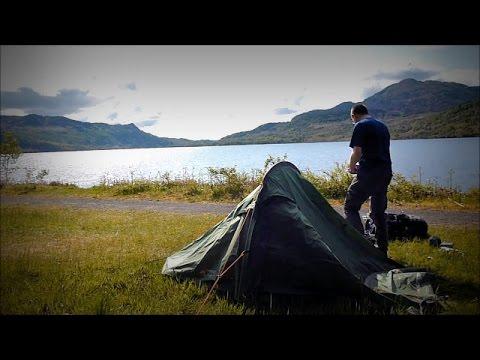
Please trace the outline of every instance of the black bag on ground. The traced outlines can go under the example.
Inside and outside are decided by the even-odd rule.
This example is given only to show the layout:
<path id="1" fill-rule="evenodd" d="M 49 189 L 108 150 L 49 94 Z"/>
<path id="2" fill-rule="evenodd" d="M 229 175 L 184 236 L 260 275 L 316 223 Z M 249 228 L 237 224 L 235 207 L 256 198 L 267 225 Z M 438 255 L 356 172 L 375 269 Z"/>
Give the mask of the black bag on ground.
<path id="1" fill-rule="evenodd" d="M 428 225 L 426 221 L 416 216 L 404 214 L 400 214 L 386 213 L 386 218 L 389 241 L 399 239 L 412 239 L 416 237 L 424 239 L 429 237 L 428 232 Z M 373 220 L 368 217 L 365 224 L 365 234 L 371 236 L 375 236 L 375 226 Z"/>

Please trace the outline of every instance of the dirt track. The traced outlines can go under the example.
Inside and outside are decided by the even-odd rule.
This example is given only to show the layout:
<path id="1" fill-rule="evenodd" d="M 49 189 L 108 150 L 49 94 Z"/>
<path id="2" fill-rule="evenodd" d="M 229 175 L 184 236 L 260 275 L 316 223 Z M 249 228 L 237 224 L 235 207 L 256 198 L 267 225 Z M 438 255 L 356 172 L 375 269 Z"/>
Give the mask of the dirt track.
<path id="1" fill-rule="evenodd" d="M 148 210 L 153 211 L 192 214 L 204 213 L 223 214 L 229 213 L 236 205 L 232 203 L 196 203 L 169 201 L 141 200 L 118 200 L 70 197 L 55 198 L 39 196 L 25 195 L 17 195 L 13 196 L 1 195 L 0 200 L 1 205 L 13 205 L 50 206 L 65 206 L 79 208 L 110 209 L 127 210 Z M 479 212 L 467 211 L 454 211 L 432 210 L 414 209 L 395 207 L 390 207 L 387 212 L 411 214 L 423 218 L 430 224 L 448 225 L 479 224 L 480 216 Z M 343 215 L 343 211 L 341 206 L 334 206 L 335 210 Z M 365 205 L 361 212 L 364 216 L 368 210 Z"/>

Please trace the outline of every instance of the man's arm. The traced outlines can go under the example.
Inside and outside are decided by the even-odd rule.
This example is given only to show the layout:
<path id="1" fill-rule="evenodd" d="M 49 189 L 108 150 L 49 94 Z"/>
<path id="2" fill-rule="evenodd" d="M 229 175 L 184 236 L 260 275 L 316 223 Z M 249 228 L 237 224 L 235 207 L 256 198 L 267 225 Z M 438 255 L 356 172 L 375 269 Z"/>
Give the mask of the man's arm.
<path id="1" fill-rule="evenodd" d="M 354 146 L 351 153 L 349 167 L 348 171 L 353 174 L 356 174 L 357 172 L 356 167 L 356 163 L 360 160 L 362 153 L 362 148 L 358 146 Z"/>

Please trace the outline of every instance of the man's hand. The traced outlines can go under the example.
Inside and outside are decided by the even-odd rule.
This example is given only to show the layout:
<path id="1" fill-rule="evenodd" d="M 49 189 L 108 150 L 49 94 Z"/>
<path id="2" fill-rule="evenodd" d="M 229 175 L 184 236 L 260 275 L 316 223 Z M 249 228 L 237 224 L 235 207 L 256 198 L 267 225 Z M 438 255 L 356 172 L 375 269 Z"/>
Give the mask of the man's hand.
<path id="1" fill-rule="evenodd" d="M 357 174 L 358 170 L 358 165 L 355 165 L 353 168 L 351 167 L 348 168 L 348 172 L 351 174 Z"/>
<path id="2" fill-rule="evenodd" d="M 358 170 L 358 166 L 357 163 L 360 159 L 362 154 L 362 150 L 361 147 L 357 146 L 355 146 L 352 150 L 351 157 L 350 155 L 349 167 L 348 172 L 352 174 L 357 174 Z"/>

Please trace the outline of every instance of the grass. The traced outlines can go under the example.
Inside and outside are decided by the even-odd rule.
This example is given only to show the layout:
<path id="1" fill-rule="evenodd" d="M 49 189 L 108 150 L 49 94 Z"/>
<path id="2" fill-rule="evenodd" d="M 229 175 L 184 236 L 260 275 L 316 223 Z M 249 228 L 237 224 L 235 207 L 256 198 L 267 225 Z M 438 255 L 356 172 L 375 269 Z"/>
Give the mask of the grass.
<path id="1" fill-rule="evenodd" d="M 160 274 L 165 258 L 202 234 L 224 217 L 210 214 L 193 215 L 166 214 L 148 211 L 84 210 L 57 207 L 37 208 L 22 206 L 1 206 L 0 211 L 1 259 L 0 270 L 0 314 L 195 314 L 206 295 L 207 289 L 199 287 L 190 282 L 179 283 Z M 457 249 L 464 251 L 464 255 L 444 253 L 419 241 L 406 243 L 394 242 L 390 248 L 390 256 L 406 265 L 427 267 L 445 278 L 442 284 L 443 289 L 451 292 L 447 313 L 462 314 L 480 314 L 478 292 L 480 286 L 479 267 L 480 242 L 478 228 L 472 226 L 442 227 L 431 226 L 431 233 L 454 244 Z M 251 310 L 228 302 L 214 295 L 202 309 L 202 314 L 250 314 Z"/>
<path id="2" fill-rule="evenodd" d="M 160 274 L 165 258 L 191 240 L 208 229 L 220 217 L 209 215 L 199 215 L 193 216 L 160 214 L 149 212 L 104 211 L 91 211 L 56 208 L 42 210 L 19 207 L 1 208 L 1 294 L 0 313 L 5 314 L 194 314 L 206 294 L 206 290 L 191 283 L 178 283 Z M 217 298 L 205 306 L 202 312 L 206 314 L 240 314 L 243 308 L 229 304 L 225 300 Z"/>
<path id="3" fill-rule="evenodd" d="M 478 225 L 464 225 L 462 226 L 431 226 L 430 233 L 439 237 L 444 242 L 451 242 L 458 251 L 448 252 L 429 246 L 428 242 L 419 240 L 408 242 L 395 241 L 390 245 L 389 254 L 395 260 L 406 265 L 427 268 L 434 272 L 442 278 L 440 282 L 439 291 L 452 296 L 446 302 L 447 313 L 480 314 L 480 230 Z"/>

